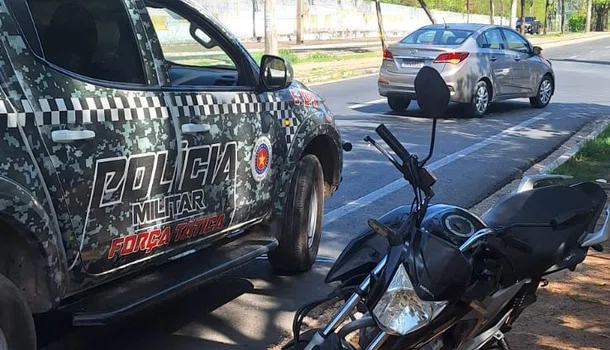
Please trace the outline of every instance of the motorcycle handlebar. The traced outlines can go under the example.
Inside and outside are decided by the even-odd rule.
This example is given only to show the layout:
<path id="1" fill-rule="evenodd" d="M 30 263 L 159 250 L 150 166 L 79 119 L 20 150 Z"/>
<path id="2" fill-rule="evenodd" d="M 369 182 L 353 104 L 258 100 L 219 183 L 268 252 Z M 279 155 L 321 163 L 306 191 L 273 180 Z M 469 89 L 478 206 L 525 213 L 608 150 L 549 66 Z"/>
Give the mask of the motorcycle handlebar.
<path id="1" fill-rule="evenodd" d="M 409 163 L 410 154 L 395 137 L 390 131 L 384 124 L 380 124 L 376 129 L 377 133 L 405 164 Z"/>

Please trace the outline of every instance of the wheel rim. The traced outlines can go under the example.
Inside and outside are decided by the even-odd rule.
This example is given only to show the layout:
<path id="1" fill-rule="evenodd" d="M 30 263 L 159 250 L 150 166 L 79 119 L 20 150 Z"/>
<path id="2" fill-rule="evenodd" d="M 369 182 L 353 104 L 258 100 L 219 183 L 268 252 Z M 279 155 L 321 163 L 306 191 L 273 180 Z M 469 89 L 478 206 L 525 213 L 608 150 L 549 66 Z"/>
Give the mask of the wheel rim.
<path id="1" fill-rule="evenodd" d="M 476 105 L 476 109 L 479 114 L 483 114 L 486 111 L 489 100 L 489 97 L 488 92 L 486 86 L 481 86 L 477 89 L 475 97 Z"/>
<path id="2" fill-rule="evenodd" d="M 8 345 L 6 337 L 1 327 L 0 330 L 0 350 L 8 350 Z"/>
<path id="3" fill-rule="evenodd" d="M 544 104 L 548 103 L 550 99 L 551 95 L 552 88 L 551 83 L 549 79 L 544 79 L 540 86 L 540 92 L 539 90 L 540 97 L 540 101 Z"/>
<path id="4" fill-rule="evenodd" d="M 312 193 L 310 199 L 308 226 L 307 233 L 308 231 L 308 240 L 307 244 L 309 249 L 313 246 L 316 232 L 318 217 L 318 201 L 317 186 L 315 183 L 313 186 Z"/>

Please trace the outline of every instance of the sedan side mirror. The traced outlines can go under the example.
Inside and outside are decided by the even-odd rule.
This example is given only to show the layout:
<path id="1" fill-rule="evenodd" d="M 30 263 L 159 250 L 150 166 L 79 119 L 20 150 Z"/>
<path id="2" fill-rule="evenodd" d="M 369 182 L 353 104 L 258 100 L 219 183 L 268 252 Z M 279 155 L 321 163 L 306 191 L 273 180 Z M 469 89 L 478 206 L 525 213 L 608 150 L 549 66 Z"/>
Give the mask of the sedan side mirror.
<path id="1" fill-rule="evenodd" d="M 533 54 L 537 56 L 540 56 L 542 52 L 542 48 L 538 46 L 534 46 L 533 49 Z"/>
<path id="2" fill-rule="evenodd" d="M 281 57 L 270 55 L 263 55 L 260 67 L 260 81 L 265 90 L 270 91 L 274 91 L 284 89 L 288 87 L 292 84 L 294 74 L 293 69 L 289 62 Z"/>

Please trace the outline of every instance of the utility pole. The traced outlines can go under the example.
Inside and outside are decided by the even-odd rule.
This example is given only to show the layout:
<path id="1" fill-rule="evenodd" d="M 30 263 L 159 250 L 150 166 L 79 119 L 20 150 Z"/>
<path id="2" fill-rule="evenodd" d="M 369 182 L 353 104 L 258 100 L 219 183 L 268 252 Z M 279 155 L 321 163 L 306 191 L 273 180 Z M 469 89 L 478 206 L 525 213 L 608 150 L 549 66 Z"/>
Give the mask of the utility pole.
<path id="1" fill-rule="evenodd" d="M 297 0 L 297 14 L 296 21 L 297 27 L 296 40 L 298 44 L 302 44 L 304 41 L 304 0 Z"/>
<path id="2" fill-rule="evenodd" d="M 490 0 L 490 24 L 494 24 L 495 11 L 494 4 L 494 0 Z"/>
<path id="3" fill-rule="evenodd" d="M 266 54 L 277 55 L 278 53 L 278 48 L 276 28 L 275 24 L 276 14 L 276 0 L 265 0 L 265 50 Z"/>
<path id="4" fill-rule="evenodd" d="M 592 24 L 591 25 L 592 13 L 592 0 L 587 0 L 587 10 L 586 15 L 585 32 L 590 32 Z"/>
<path id="5" fill-rule="evenodd" d="M 469 23 L 470 17 L 470 10 L 471 0 L 466 0 L 467 19 L 467 23 Z"/>

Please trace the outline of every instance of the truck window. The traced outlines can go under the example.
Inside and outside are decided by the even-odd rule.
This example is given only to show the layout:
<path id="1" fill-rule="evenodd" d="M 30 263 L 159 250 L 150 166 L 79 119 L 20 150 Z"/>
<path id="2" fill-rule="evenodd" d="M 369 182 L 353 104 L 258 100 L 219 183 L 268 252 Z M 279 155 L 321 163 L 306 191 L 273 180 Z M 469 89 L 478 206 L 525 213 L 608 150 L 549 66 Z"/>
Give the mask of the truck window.
<path id="1" fill-rule="evenodd" d="M 180 14 L 172 6 L 154 5 L 147 4 L 147 9 L 159 41 L 168 70 L 170 81 L 173 86 L 237 86 L 239 78 L 239 68 L 235 60 L 230 56 L 225 48 L 205 29 L 197 25 L 194 20 Z"/>
<path id="2" fill-rule="evenodd" d="M 125 83 L 145 84 L 145 76 L 141 57 L 132 26 L 122 0 L 27 0 L 38 34 L 45 60 L 67 70 L 90 78 Z"/>

